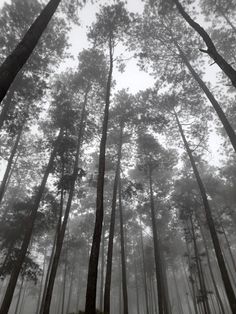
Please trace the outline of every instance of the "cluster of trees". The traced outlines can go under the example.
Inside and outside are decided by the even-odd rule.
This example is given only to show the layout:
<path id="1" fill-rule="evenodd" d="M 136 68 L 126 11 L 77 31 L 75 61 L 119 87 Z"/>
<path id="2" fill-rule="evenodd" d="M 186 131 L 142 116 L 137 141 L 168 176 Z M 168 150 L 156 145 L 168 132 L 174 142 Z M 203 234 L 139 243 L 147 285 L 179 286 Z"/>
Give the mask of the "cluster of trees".
<path id="1" fill-rule="evenodd" d="M 0 314 L 12 313 L 61 314 L 95 313 L 184 314 L 236 313 L 235 208 L 236 169 L 235 96 L 236 81 L 235 58 L 236 27 L 233 20 L 236 9 L 235 0 L 201 0 L 197 1 L 161 0 L 144 1 L 144 11 L 139 14 L 128 12 L 124 2 L 116 1 L 110 5 L 102 4 L 87 35 L 91 45 L 78 54 L 78 67 L 58 73 L 59 66 L 68 59 L 69 33 L 79 19 L 79 9 L 87 2 L 55 0 L 45 1 L 13 0 L 4 4 L 0 13 L 1 64 L 0 69 L 0 146 L 1 167 L 0 204 L 0 291 L 1 301 Z M 135 54 L 140 69 L 154 76 L 155 86 L 132 95 L 128 89 L 116 90 L 114 68 L 124 69 L 119 53 L 125 45 Z M 220 166 L 209 163 L 209 138 L 213 132 L 222 141 Z M 211 66 L 218 77 L 211 82 L 207 73 Z"/>

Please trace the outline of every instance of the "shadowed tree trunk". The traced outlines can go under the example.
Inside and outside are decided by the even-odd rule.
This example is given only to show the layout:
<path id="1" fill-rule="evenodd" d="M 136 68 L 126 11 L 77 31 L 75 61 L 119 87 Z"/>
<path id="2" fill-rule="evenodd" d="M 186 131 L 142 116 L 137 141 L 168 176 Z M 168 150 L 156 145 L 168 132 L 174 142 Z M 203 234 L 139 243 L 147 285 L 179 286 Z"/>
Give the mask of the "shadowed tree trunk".
<path id="1" fill-rule="evenodd" d="M 0 104 L 3 99 L 16 76 L 23 66 L 27 61 L 37 44 L 40 38 L 43 33 L 56 10 L 61 0 L 50 0 L 31 26 L 23 38 L 12 52 L 4 61 L 0 67 Z M 7 111 L 6 107 L 2 109 L 5 114 L 3 121 L 6 117 Z"/>
<path id="2" fill-rule="evenodd" d="M 166 292 L 164 280 L 164 275 L 163 273 L 164 271 L 162 263 L 161 254 L 160 250 L 161 250 L 159 241 L 158 237 L 156 219 L 154 203 L 153 189 L 152 176 L 152 167 L 153 166 L 149 165 L 149 178 L 150 200 L 151 215 L 152 225 L 153 238 L 154 248 L 155 265 L 156 275 L 157 286 L 158 298 L 158 302 L 159 314 L 169 314 L 168 295 L 167 297 Z"/>
<path id="3" fill-rule="evenodd" d="M 233 86 L 236 87 L 236 72 L 234 68 L 219 54 L 213 42 L 208 34 L 199 24 L 194 21 L 184 9 L 179 0 L 172 0 L 175 4 L 179 12 L 188 24 L 201 36 L 205 43 L 207 47 L 207 50 L 201 49 L 199 50 L 201 51 L 208 54 L 222 70 L 227 76 L 231 81 Z"/>
<path id="4" fill-rule="evenodd" d="M 128 297 L 127 284 L 126 265 L 125 246 L 123 220 L 123 212 L 121 194 L 121 186 L 120 175 L 119 177 L 119 181 L 118 185 L 119 192 L 118 190 L 119 196 L 119 206 L 120 226 L 120 232 L 121 252 L 121 257 L 122 277 L 122 283 L 123 301 L 123 312 L 124 314 L 128 314 Z"/>
<path id="5" fill-rule="evenodd" d="M 48 163 L 40 186 L 35 199 L 34 204 L 31 210 L 31 212 L 28 218 L 27 227 L 21 247 L 20 251 L 14 264 L 8 284 L 6 292 L 0 310 L 0 314 L 7 314 L 12 300 L 16 285 L 19 274 L 27 252 L 28 247 L 30 243 L 34 225 L 36 218 L 38 209 L 45 187 L 48 177 L 52 167 L 53 163 L 60 141 L 62 135 L 62 131 L 61 129 L 56 140 Z"/>
<path id="6" fill-rule="evenodd" d="M 103 312 L 103 302 L 104 294 L 103 296 L 104 288 L 104 270 L 105 248 L 105 227 L 103 226 L 102 238 L 102 242 L 101 259 L 101 274 L 100 291 L 100 311 Z"/>
<path id="7" fill-rule="evenodd" d="M 118 156 L 115 176 L 113 189 L 112 204 L 111 216 L 110 223 L 109 236 L 108 247 L 107 256 L 106 277 L 105 282 L 104 303 L 104 312 L 105 314 L 109 314 L 110 312 L 110 295 L 111 285 L 112 269 L 113 247 L 113 243 L 115 227 L 116 208 L 117 192 L 119 179 L 120 171 L 120 167 L 122 147 L 123 127 L 123 122 L 120 126 L 120 134 L 118 148 Z"/>
<path id="8" fill-rule="evenodd" d="M 112 80 L 113 64 L 113 49 L 111 39 L 109 41 L 110 65 L 106 90 L 105 108 L 104 115 L 102 130 L 102 136 L 100 144 L 99 163 L 98 169 L 97 188 L 96 210 L 95 225 L 94 230 L 91 250 L 89 262 L 88 275 L 87 284 L 86 297 L 85 314 L 96 314 L 96 296 L 97 280 L 98 266 L 100 246 L 102 230 L 104 210 L 103 200 L 104 186 L 105 164 L 106 145 L 109 115 L 110 100 L 111 84 Z"/>
<path id="9" fill-rule="evenodd" d="M 197 181 L 201 196 L 205 211 L 205 215 L 211 236 L 218 264 L 221 274 L 227 296 L 232 312 L 232 313 L 236 313 L 236 299 L 232 285 L 230 279 L 225 263 L 219 240 L 212 215 L 205 188 L 199 173 L 191 150 L 184 134 L 182 126 L 175 111 L 175 116 L 178 127 L 187 153 L 190 160 L 191 164 L 195 177 Z"/>

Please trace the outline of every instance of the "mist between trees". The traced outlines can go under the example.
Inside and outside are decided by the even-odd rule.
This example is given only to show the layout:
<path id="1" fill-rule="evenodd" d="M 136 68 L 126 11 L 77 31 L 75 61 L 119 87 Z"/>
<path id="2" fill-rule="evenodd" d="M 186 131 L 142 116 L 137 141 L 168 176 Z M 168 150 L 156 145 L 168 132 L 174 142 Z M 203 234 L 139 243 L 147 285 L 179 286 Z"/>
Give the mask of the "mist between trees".
<path id="1" fill-rule="evenodd" d="M 0 104 L 0 160 L 1 164 L 0 205 L 0 314 L 183 314 L 225 314 L 236 313 L 236 166 L 235 102 L 236 74 L 236 25 L 234 21 L 236 6 L 235 0 L 157 0 L 143 1 L 143 12 L 135 13 L 128 10 L 132 2 L 114 1 L 110 3 L 69 0 L 13 0 L 3 3 L 0 13 Z M 78 66 L 72 67 L 70 32 L 80 28 L 80 16 L 83 8 L 99 6 L 95 19 L 87 29 L 88 46 L 76 54 Z M 148 73 L 156 83 L 131 94 L 128 83 L 123 89 L 116 89 L 117 72 L 121 78 L 130 60 L 130 54 L 145 79 Z M 213 134 L 220 146 L 214 157 L 211 150 Z M 131 75 L 129 79 L 134 83 L 137 78 Z"/>

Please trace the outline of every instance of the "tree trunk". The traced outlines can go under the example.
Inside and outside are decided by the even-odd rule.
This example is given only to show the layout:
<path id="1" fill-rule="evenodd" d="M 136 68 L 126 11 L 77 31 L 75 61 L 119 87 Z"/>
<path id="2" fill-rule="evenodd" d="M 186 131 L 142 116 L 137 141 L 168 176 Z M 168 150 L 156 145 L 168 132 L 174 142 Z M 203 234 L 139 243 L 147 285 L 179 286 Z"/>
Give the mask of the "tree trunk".
<path id="1" fill-rule="evenodd" d="M 139 289 L 138 282 L 138 278 L 137 263 L 135 258 L 134 257 L 134 262 L 135 278 L 135 286 L 136 296 L 136 300 L 137 314 L 140 314 L 139 296 Z"/>
<path id="2" fill-rule="evenodd" d="M 227 62 L 218 52 L 213 42 L 208 34 L 199 24 L 194 21 L 184 9 L 182 5 L 180 4 L 179 0 L 172 0 L 175 4 L 179 12 L 183 17 L 188 24 L 201 36 L 205 43 L 207 47 L 207 50 L 201 49 L 199 50 L 201 51 L 208 54 L 222 70 L 227 76 L 231 81 L 233 86 L 236 87 L 236 72 L 233 67 L 229 64 Z"/>
<path id="3" fill-rule="evenodd" d="M 112 77 L 113 67 L 113 49 L 111 39 L 109 41 L 110 64 L 109 73 L 107 83 L 106 92 L 105 107 L 103 123 L 102 130 L 102 136 L 100 144 L 99 164 L 98 168 L 97 189 L 96 210 L 95 225 L 94 230 L 91 250 L 89 262 L 88 275 L 87 284 L 86 297 L 85 314 L 96 314 L 96 298 L 97 280 L 98 266 L 100 246 L 102 230 L 104 210 L 103 203 L 104 184 L 105 168 L 106 143 L 107 139 L 108 122 L 109 118 L 110 97 Z"/>
<path id="4" fill-rule="evenodd" d="M 230 306 L 231 307 L 232 313 L 236 313 L 236 299 L 232 285 L 229 276 L 225 263 L 222 251 L 220 245 L 214 222 L 212 215 L 205 188 L 199 173 L 194 159 L 190 148 L 185 136 L 181 125 L 177 115 L 175 111 L 175 116 L 182 139 L 184 143 L 185 148 L 189 157 L 193 171 L 197 181 L 201 196 L 205 211 L 205 214 L 207 222 L 213 243 L 214 248 L 217 259 L 218 264 L 221 274 L 225 289 Z"/>
<path id="5" fill-rule="evenodd" d="M 61 137 L 63 131 L 61 130 L 55 142 L 54 147 L 52 152 L 47 166 L 40 186 L 37 194 L 35 198 L 34 204 L 31 210 L 31 212 L 28 218 L 27 227 L 21 247 L 19 254 L 14 264 L 13 268 L 4 298 L 0 310 L 0 314 L 7 314 L 12 300 L 16 284 L 22 265 L 24 261 L 31 238 L 33 230 L 35 220 L 36 220 L 38 208 L 44 191 L 47 180 L 53 164 L 54 158 L 56 154 Z"/>
<path id="6" fill-rule="evenodd" d="M 15 314 L 19 313 L 18 312 L 18 310 L 21 298 L 23 288 L 24 278 L 23 276 L 22 278 L 19 290 L 19 294 L 17 300 L 17 302 L 15 310 Z"/>
<path id="7" fill-rule="evenodd" d="M 61 0 L 50 0 L 40 14 L 33 23 L 23 38 L 16 47 L 13 51 L 4 61 L 0 67 L 0 104 L 3 99 L 16 76 L 23 66 L 27 61 L 37 44 L 40 38 L 43 33 L 56 10 Z M 8 112 L 5 110 L 5 114 Z"/>
<path id="8" fill-rule="evenodd" d="M 198 275 L 200 288 L 201 298 L 202 296 L 202 302 L 205 314 L 209 314 L 211 313 L 209 305 L 207 292 L 204 275 L 203 273 L 201 259 L 199 255 L 199 251 L 198 249 L 195 231 L 193 222 L 192 215 L 190 215 L 190 219 L 191 227 L 192 237 L 194 248 L 195 261 L 196 261 Z"/>
<path id="9" fill-rule="evenodd" d="M 218 102 L 210 91 L 206 85 L 191 65 L 187 57 L 183 51 L 180 47 L 178 43 L 172 35 L 172 37 L 173 41 L 175 45 L 179 52 L 181 58 L 184 63 L 193 77 L 205 94 L 208 99 L 211 103 L 221 122 L 226 132 L 233 147 L 236 153 L 236 136 L 235 132 L 227 118 L 221 107 Z"/>
<path id="10" fill-rule="evenodd" d="M 174 284 L 176 292 L 177 300 L 179 311 L 180 314 L 184 314 L 183 311 L 183 309 L 181 299 L 179 292 L 178 286 L 177 283 L 175 271 L 172 269 L 173 278 L 174 280 Z"/>
<path id="11" fill-rule="evenodd" d="M 123 212 L 121 194 L 121 187 L 120 174 L 119 176 L 119 188 L 118 186 L 119 192 L 118 190 L 119 196 L 119 206 L 120 226 L 120 236 L 121 252 L 121 256 L 122 276 L 122 282 L 123 302 L 123 312 L 124 314 L 128 314 L 128 297 L 127 284 L 126 265 L 125 246 L 124 235 L 124 231 Z"/>
<path id="12" fill-rule="evenodd" d="M 217 298 L 220 306 L 221 313 L 224 314 L 225 314 L 225 312 L 223 304 L 217 285 L 214 274 L 212 268 L 211 262 L 210 259 L 209 252 L 206 239 L 205 236 L 204 231 L 201 224 L 199 217 L 197 217 L 200 228 L 201 234 L 203 241 L 205 249 L 208 266 L 210 273 L 210 274 L 214 288 L 216 295 Z"/>
<path id="13" fill-rule="evenodd" d="M 120 127 L 120 134 L 118 148 L 118 156 L 115 176 L 113 189 L 112 204 L 111 214 L 110 225 L 109 236 L 108 247 L 107 256 L 106 277 L 105 282 L 104 303 L 104 313 L 106 314 L 110 314 L 110 296 L 111 284 L 112 270 L 113 248 L 113 243 L 115 228 L 116 206 L 117 194 L 118 184 L 120 172 L 120 165 L 122 152 L 122 148 L 123 126 L 123 122 Z"/>
<path id="14" fill-rule="evenodd" d="M 102 242 L 101 259 L 101 274 L 100 291 L 100 311 L 103 312 L 103 302 L 104 294 L 103 296 L 104 288 L 104 268 L 105 252 L 105 228 L 103 225 L 102 238 Z"/>
<path id="15" fill-rule="evenodd" d="M 155 263 L 156 277 L 157 284 L 158 298 L 158 302 L 159 314 L 167 314 L 169 313 L 168 300 L 168 296 L 166 295 L 166 291 L 164 281 L 164 276 L 163 271 L 164 271 L 161 258 L 160 245 L 158 237 L 156 218 L 155 211 L 154 202 L 153 189 L 152 176 L 152 172 L 151 165 L 149 165 L 149 178 L 150 200 L 151 216 L 152 224 L 152 230 L 153 234 L 154 250 Z"/>
<path id="16" fill-rule="evenodd" d="M 50 310 L 51 301 L 56 274 L 58 266 L 64 239 L 67 223 L 69 216 L 71 206 L 74 193 L 75 185 L 78 174 L 78 169 L 79 171 L 78 165 L 80 154 L 81 147 L 83 139 L 84 127 L 84 123 L 86 111 L 86 107 L 88 94 L 88 89 L 85 94 L 82 111 L 78 136 L 77 143 L 76 153 L 70 189 L 66 207 L 62 224 L 58 235 L 55 252 L 53 260 L 52 268 L 48 284 L 44 307 L 43 314 L 49 314 Z"/>
<path id="17" fill-rule="evenodd" d="M 144 289 L 146 308 L 146 314 L 149 314 L 148 295 L 147 282 L 147 280 L 146 276 L 147 270 L 145 258 L 144 251 L 143 239 L 143 235 L 142 230 L 140 225 L 140 236 L 141 244 L 142 260 L 143 276 L 143 281 Z"/>
<path id="18" fill-rule="evenodd" d="M 36 310 L 36 314 L 39 314 L 40 308 L 40 303 L 42 298 L 43 292 L 43 283 L 45 274 L 46 262 L 46 255 L 47 251 L 45 247 L 44 252 L 44 257 L 43 268 L 42 275 L 40 283 L 40 287 L 37 303 Z"/>
<path id="19" fill-rule="evenodd" d="M 70 312 L 69 313 L 70 308 L 72 293 L 73 284 L 74 280 L 74 264 L 73 267 L 70 278 L 70 283 L 68 297 L 67 303 L 66 310 L 65 314 L 69 314 Z"/>
<path id="20" fill-rule="evenodd" d="M 8 179 L 12 166 L 15 155 L 20 141 L 24 125 L 22 125 L 19 130 L 13 147 L 9 158 L 7 163 L 7 167 L 5 171 L 3 179 L 1 183 L 0 190 L 0 203 L 1 203 L 5 193 L 6 189 L 6 187 Z"/>
<path id="21" fill-rule="evenodd" d="M 64 265 L 64 271 L 63 275 L 62 279 L 63 277 L 63 281 L 62 288 L 63 286 L 62 293 L 62 299 L 61 314 L 64 314 L 65 302 L 66 290 L 66 286 L 67 270 L 67 257 Z"/>

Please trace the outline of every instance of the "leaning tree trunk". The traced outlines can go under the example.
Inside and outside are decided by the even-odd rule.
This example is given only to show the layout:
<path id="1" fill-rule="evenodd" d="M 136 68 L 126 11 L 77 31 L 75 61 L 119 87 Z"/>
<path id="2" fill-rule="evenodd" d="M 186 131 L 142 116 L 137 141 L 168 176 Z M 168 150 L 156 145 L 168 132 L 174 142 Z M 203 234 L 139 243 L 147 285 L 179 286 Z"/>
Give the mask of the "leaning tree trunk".
<path id="1" fill-rule="evenodd" d="M 203 91 L 208 99 L 211 103 L 219 118 L 226 132 L 233 147 L 236 153 L 236 136 L 235 132 L 227 118 L 220 105 L 208 88 L 206 85 L 191 65 L 187 57 L 183 51 L 174 37 L 173 35 L 172 37 L 173 43 L 174 43 L 179 52 L 180 56 L 180 57 L 199 86 Z"/>
<path id="2" fill-rule="evenodd" d="M 27 61 L 37 44 L 40 38 L 43 33 L 56 10 L 61 0 L 50 0 L 40 14 L 33 23 L 23 38 L 12 52 L 4 61 L 0 67 L 0 104 L 5 96 L 10 86 L 18 73 Z M 7 112 L 8 111 L 3 109 L 6 115 Z"/>
<path id="3" fill-rule="evenodd" d="M 175 4 L 179 12 L 188 24 L 201 36 L 205 43 L 207 47 L 207 50 L 201 49 L 199 50 L 201 51 L 208 54 L 227 76 L 231 81 L 233 86 L 236 88 L 236 72 L 234 68 L 220 55 L 215 46 L 212 40 L 208 34 L 204 29 L 204 28 L 194 21 L 184 9 L 179 0 L 172 0 Z"/>
<path id="4" fill-rule="evenodd" d="M 120 226 L 120 234 L 121 252 L 121 256 L 122 276 L 122 282 L 123 302 L 123 312 L 124 314 L 128 314 L 128 299 L 127 282 L 126 265 L 125 246 L 123 220 L 123 212 L 121 194 L 121 187 L 120 174 L 119 176 L 119 192 L 118 190 L 119 196 L 119 206 Z"/>
<path id="5" fill-rule="evenodd" d="M 232 312 L 232 313 L 236 313 L 236 299 L 232 285 L 230 279 L 224 259 L 219 240 L 212 215 L 205 188 L 201 178 L 198 170 L 191 150 L 184 134 L 182 126 L 175 111 L 175 116 L 178 127 L 187 153 L 190 160 L 191 164 L 200 192 L 205 211 L 205 215 L 211 236 L 218 264 L 221 274 L 225 289 L 227 296 Z"/>
<path id="6" fill-rule="evenodd" d="M 70 189 L 63 220 L 61 227 L 58 234 L 56 245 L 55 253 L 53 259 L 52 267 L 49 279 L 47 290 L 44 307 L 43 314 L 49 314 L 54 284 L 62 248 L 66 229 L 67 224 L 71 207 L 72 201 L 74 194 L 75 185 L 78 174 L 78 170 L 79 170 L 78 166 L 81 148 L 82 143 L 83 139 L 84 127 L 85 122 L 86 108 L 88 93 L 88 89 L 85 94 L 85 96 L 81 116 L 79 131 L 77 142 L 76 154 L 74 164 Z"/>
<path id="7" fill-rule="evenodd" d="M 13 147 L 9 158 L 7 163 L 7 167 L 5 171 L 3 179 L 1 183 L 0 190 L 0 205 L 1 203 L 3 198 L 6 190 L 6 186 L 8 181 L 9 175 L 11 171 L 12 166 L 15 155 L 20 141 L 24 125 L 22 125 L 19 130 Z"/>
<path id="8" fill-rule="evenodd" d="M 111 285 L 112 269 L 113 247 L 113 243 L 115 227 L 116 206 L 117 194 L 118 185 L 120 172 L 120 167 L 121 157 L 122 147 L 123 127 L 123 123 L 121 123 L 120 128 L 120 134 L 118 148 L 118 156 L 116 170 L 113 189 L 112 204 L 111 215 L 110 224 L 109 237 L 108 246 L 107 257 L 106 276 L 105 281 L 104 302 L 104 312 L 105 314 L 109 314 L 110 312 L 110 295 Z"/>
<path id="9" fill-rule="evenodd" d="M 35 220 L 36 220 L 38 208 L 43 194 L 48 177 L 52 167 L 53 163 L 60 141 L 62 133 L 61 129 L 55 143 L 49 160 L 40 186 L 37 194 L 35 198 L 34 204 L 31 210 L 31 212 L 28 218 L 27 227 L 21 247 L 20 251 L 16 260 L 14 264 L 8 284 L 6 292 L 0 310 L 0 314 L 7 314 L 12 300 L 16 285 L 19 274 L 26 255 L 27 251 L 31 238 L 33 230 Z"/>
<path id="10" fill-rule="evenodd" d="M 155 265 L 156 275 L 157 288 L 158 296 L 158 302 L 159 314 L 169 314 L 168 297 L 166 294 L 167 290 L 166 292 L 164 281 L 164 276 L 163 271 L 164 271 L 161 258 L 160 245 L 158 237 L 156 219 L 154 204 L 153 188 L 152 177 L 152 172 L 151 165 L 149 165 L 149 178 L 150 200 L 151 216 L 152 226 L 153 237 L 154 249 Z"/>
<path id="11" fill-rule="evenodd" d="M 100 246 L 102 230 L 104 210 L 103 205 L 104 184 L 105 168 L 106 143 L 107 139 L 108 122 L 109 118 L 110 97 L 112 77 L 113 67 L 113 52 L 111 39 L 110 37 L 109 43 L 110 61 L 110 65 L 107 83 L 104 115 L 102 131 L 102 136 L 100 144 L 99 164 L 98 168 L 97 189 L 96 210 L 95 225 L 94 230 L 91 250 L 89 262 L 88 275 L 87 284 L 86 297 L 85 314 L 96 314 L 96 303 L 97 281 L 98 266 Z"/>

